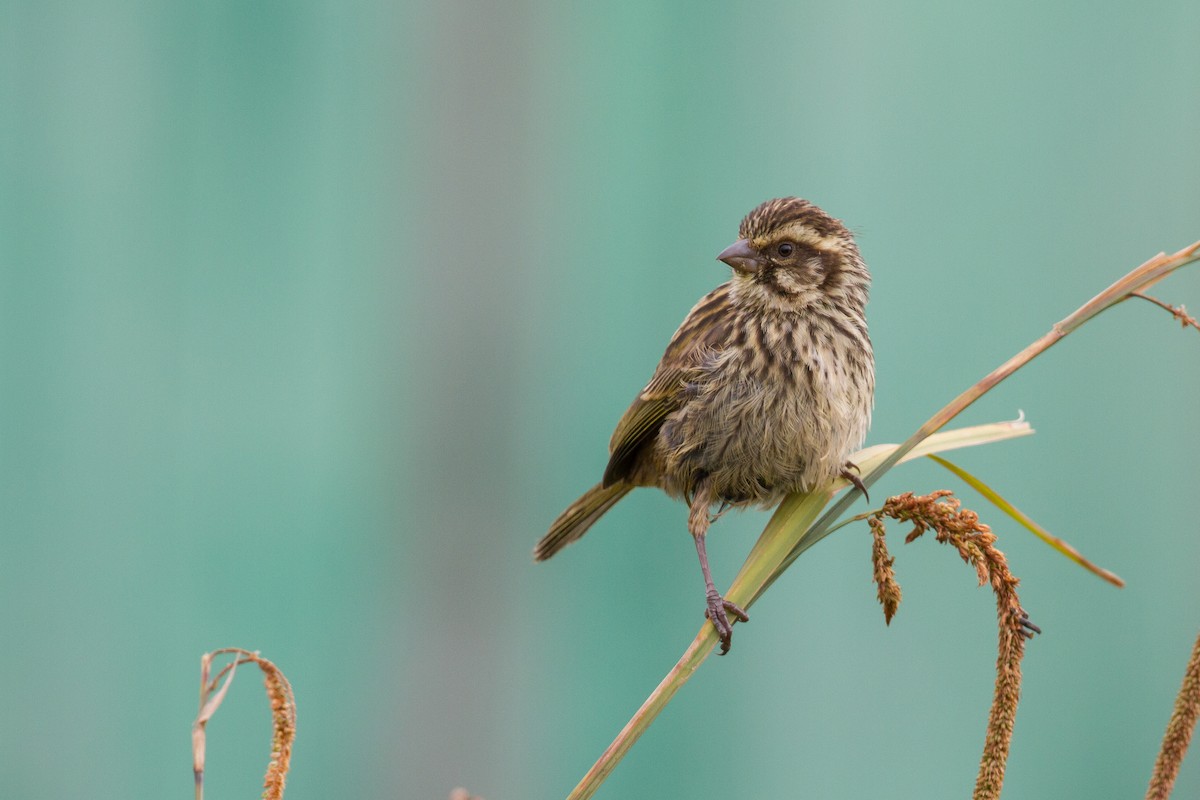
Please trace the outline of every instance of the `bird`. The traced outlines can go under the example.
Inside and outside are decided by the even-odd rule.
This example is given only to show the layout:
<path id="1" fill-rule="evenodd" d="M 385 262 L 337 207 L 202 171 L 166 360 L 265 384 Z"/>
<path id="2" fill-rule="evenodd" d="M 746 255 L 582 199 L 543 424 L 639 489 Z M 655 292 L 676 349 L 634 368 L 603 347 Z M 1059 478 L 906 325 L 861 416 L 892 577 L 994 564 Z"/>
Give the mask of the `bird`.
<path id="1" fill-rule="evenodd" d="M 730 279 L 699 299 L 671 338 L 655 371 L 616 425 L 602 479 L 562 512 L 534 548 L 535 561 L 546 560 L 577 539 L 635 487 L 654 487 L 688 504 L 688 522 L 705 582 L 706 616 L 716 629 L 724 656 L 730 649 L 733 622 L 750 620 L 745 611 L 716 591 L 704 543 L 710 524 L 728 508 L 773 507 L 791 493 L 809 491 L 841 475 L 866 495 L 866 488 L 848 456 L 861 446 L 870 424 L 874 398 L 874 357 L 865 314 L 871 278 L 850 229 L 809 200 L 786 196 L 764 202 L 748 213 L 740 223 L 737 240 L 716 257 L 732 269 Z"/>

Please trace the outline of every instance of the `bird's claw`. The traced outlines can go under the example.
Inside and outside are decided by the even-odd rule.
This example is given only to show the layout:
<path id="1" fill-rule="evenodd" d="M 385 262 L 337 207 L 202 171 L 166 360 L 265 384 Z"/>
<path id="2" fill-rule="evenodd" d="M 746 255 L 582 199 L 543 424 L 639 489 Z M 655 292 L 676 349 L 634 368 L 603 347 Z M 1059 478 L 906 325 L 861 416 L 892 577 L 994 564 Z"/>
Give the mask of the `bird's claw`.
<path id="1" fill-rule="evenodd" d="M 866 487 L 859 474 L 859 467 L 855 464 L 847 461 L 840 474 L 844 478 L 848 481 L 863 494 L 864 498 L 869 502 L 869 495 Z"/>
<path id="2" fill-rule="evenodd" d="M 1041 628 L 1032 622 L 1024 609 L 1020 609 L 1019 623 L 1021 635 L 1028 639 L 1032 639 L 1034 635 L 1042 633 Z"/>
<path id="3" fill-rule="evenodd" d="M 720 655 L 724 655 L 730 650 L 732 634 L 732 624 L 737 621 L 748 622 L 749 618 L 745 611 L 733 602 L 723 599 L 716 591 L 707 595 L 707 606 L 704 614 L 713 624 L 718 634 L 721 644 Z M 733 619 L 729 620 L 731 614 Z"/>

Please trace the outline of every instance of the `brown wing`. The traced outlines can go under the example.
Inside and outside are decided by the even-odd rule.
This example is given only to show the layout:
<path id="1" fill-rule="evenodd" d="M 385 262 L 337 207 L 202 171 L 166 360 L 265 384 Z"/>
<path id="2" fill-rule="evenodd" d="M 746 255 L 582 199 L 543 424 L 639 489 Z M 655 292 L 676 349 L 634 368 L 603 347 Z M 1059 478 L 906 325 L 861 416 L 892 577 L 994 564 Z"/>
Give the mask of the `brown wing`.
<path id="1" fill-rule="evenodd" d="M 602 486 L 608 487 L 631 476 L 642 448 L 655 439 L 666 417 L 687 403 L 686 385 L 692 379 L 702 359 L 708 354 L 723 347 L 729 334 L 729 284 L 723 284 L 701 299 L 693 308 L 673 336 L 651 380 L 629 407 L 617 425 L 610 443 L 610 459 L 603 477 Z"/>

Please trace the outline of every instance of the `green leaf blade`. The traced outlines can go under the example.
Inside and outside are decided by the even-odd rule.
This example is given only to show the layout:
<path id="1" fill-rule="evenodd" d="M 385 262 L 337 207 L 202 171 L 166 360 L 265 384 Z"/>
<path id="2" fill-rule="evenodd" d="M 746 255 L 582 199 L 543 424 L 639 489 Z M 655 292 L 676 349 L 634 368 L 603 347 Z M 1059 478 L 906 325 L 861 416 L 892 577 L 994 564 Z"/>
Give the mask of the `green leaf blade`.
<path id="1" fill-rule="evenodd" d="M 995 506 L 1058 552 L 1104 580 L 1120 588 L 1126 583 L 1114 573 L 1095 564 L 1064 540 L 1051 534 L 1004 498 L 997 492 L 981 480 L 957 465 L 933 453 L 926 453 L 928 457 L 957 476 L 974 489 Z"/>

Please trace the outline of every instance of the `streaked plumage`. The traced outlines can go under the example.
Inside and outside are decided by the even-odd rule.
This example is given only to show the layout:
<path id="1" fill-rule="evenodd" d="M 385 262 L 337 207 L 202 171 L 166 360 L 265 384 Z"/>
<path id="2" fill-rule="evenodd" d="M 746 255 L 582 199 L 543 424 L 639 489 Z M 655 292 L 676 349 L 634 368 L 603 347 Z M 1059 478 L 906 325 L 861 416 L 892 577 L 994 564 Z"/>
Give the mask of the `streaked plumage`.
<path id="1" fill-rule="evenodd" d="M 562 513 L 536 547 L 535 558 L 544 560 L 581 535 L 634 486 L 654 486 L 690 504 L 689 527 L 696 539 L 708 592 L 708 610 L 727 650 L 731 633 L 723 608 L 743 618 L 740 609 L 730 608 L 713 589 L 703 545 L 712 504 L 773 506 L 789 493 L 811 489 L 845 472 L 847 456 L 861 445 L 870 422 L 874 385 L 874 362 L 864 314 L 871 279 L 848 229 L 816 206 L 799 198 L 781 198 L 761 204 L 741 221 L 739 240 L 718 257 L 735 269 L 731 280 L 713 290 L 696 304 L 673 336 L 655 372 L 618 423 L 610 443 L 610 459 L 601 481 Z"/>

